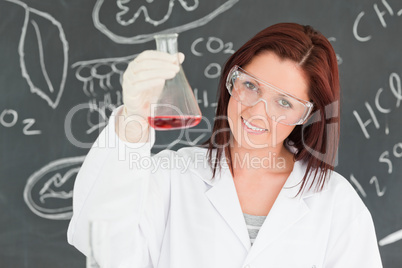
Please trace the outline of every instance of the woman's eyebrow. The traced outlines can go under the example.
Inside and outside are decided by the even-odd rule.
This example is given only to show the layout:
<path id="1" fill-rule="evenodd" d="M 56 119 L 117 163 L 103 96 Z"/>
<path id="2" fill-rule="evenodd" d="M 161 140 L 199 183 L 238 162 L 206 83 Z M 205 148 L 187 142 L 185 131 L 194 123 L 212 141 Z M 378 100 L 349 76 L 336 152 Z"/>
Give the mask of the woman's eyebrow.
<path id="1" fill-rule="evenodd" d="M 264 85 L 266 87 L 270 88 L 271 90 L 273 89 L 277 91 L 279 90 L 273 85 L 268 82 L 265 81 L 261 79 L 259 79 L 260 84 Z"/>
<path id="2" fill-rule="evenodd" d="M 294 97 L 281 93 L 279 96 L 282 97 L 291 98 L 289 99 L 294 99 Z"/>
<path id="3" fill-rule="evenodd" d="M 267 86 L 272 87 L 276 89 L 276 87 L 268 82 L 260 78 L 257 78 L 259 77 L 253 75 L 252 77 L 253 79 L 258 81 L 260 83 Z"/>
<path id="4" fill-rule="evenodd" d="M 278 88 L 271 84 L 262 80 L 259 81 L 263 84 L 262 88 L 267 88 L 276 92 L 278 92 L 280 97 L 284 97 L 292 99 L 296 99 L 298 98 L 286 92 L 283 92 L 283 90 Z M 259 85 L 260 87 L 262 86 L 260 85 Z"/>
<path id="5" fill-rule="evenodd" d="M 264 84 L 267 83 L 262 80 L 254 76 L 247 73 L 243 73 L 259 86 L 261 86 L 260 83 Z"/>

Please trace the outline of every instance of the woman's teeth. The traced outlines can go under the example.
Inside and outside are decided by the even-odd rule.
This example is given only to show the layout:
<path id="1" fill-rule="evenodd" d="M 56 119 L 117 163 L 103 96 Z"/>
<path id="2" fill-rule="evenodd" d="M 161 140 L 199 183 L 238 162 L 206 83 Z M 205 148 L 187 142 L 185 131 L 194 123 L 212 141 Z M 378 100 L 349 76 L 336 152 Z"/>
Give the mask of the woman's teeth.
<path id="1" fill-rule="evenodd" d="M 246 126 L 251 129 L 257 131 L 262 131 L 260 132 L 265 131 L 267 130 L 265 129 L 264 129 L 252 126 L 252 125 L 243 118 L 242 119 L 243 121 Z"/>

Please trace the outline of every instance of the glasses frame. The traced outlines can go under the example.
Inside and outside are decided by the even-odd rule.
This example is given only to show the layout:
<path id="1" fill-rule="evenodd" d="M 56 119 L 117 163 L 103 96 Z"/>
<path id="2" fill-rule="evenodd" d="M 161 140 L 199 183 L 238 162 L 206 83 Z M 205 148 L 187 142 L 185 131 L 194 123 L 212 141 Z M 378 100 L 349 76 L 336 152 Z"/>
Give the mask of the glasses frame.
<path id="1" fill-rule="evenodd" d="M 306 107 L 306 111 L 303 117 L 297 122 L 293 124 L 289 124 L 274 120 L 277 122 L 283 124 L 292 126 L 293 125 L 300 125 L 304 123 L 307 119 L 311 112 L 314 106 L 312 102 L 301 99 L 265 81 L 264 81 L 249 73 L 237 65 L 236 65 L 231 68 L 231 69 L 228 74 L 226 81 L 226 87 L 230 95 L 232 96 L 232 84 L 233 86 L 232 80 L 236 74 L 237 71 L 239 70 L 245 74 L 251 77 L 255 80 L 264 85 L 290 98 L 294 99 L 299 102 L 304 106 Z M 242 104 L 249 107 L 251 107 L 255 105 L 262 100 L 267 106 L 266 100 L 262 98 L 258 99 L 253 105 L 248 105 Z M 236 100 L 240 102 L 242 101 L 238 100 Z"/>

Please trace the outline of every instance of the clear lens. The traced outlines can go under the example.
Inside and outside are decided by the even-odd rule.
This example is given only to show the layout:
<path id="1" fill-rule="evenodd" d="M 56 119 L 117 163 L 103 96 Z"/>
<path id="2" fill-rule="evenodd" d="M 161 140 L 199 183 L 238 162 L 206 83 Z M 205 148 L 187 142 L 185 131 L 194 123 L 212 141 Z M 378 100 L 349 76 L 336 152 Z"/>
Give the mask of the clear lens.
<path id="1" fill-rule="evenodd" d="M 231 95 L 245 106 L 253 106 L 261 101 L 265 102 L 267 113 L 273 120 L 280 123 L 290 125 L 300 124 L 304 122 L 311 110 L 312 104 L 306 101 L 300 100 L 293 96 L 265 82 L 260 80 L 243 70 L 236 65 L 229 74 L 227 81 L 227 87 Z"/>

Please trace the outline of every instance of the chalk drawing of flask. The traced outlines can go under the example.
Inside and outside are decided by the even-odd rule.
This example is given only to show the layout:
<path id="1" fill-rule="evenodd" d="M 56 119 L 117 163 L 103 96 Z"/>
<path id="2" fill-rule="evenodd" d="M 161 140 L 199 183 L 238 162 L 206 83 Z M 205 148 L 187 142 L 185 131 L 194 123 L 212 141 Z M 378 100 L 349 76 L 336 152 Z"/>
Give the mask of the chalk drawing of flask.
<path id="1" fill-rule="evenodd" d="M 202 115 L 199 107 L 192 90 L 184 73 L 182 66 L 180 65 L 180 70 L 173 79 L 166 80 L 162 93 L 159 97 L 156 105 L 151 105 L 151 115 L 148 119 L 150 125 L 156 130 L 169 130 L 194 127 L 201 121 Z M 160 51 L 172 54 L 178 54 L 178 34 L 174 33 L 172 34 L 163 34 L 154 36 L 156 43 L 157 50 Z"/>

